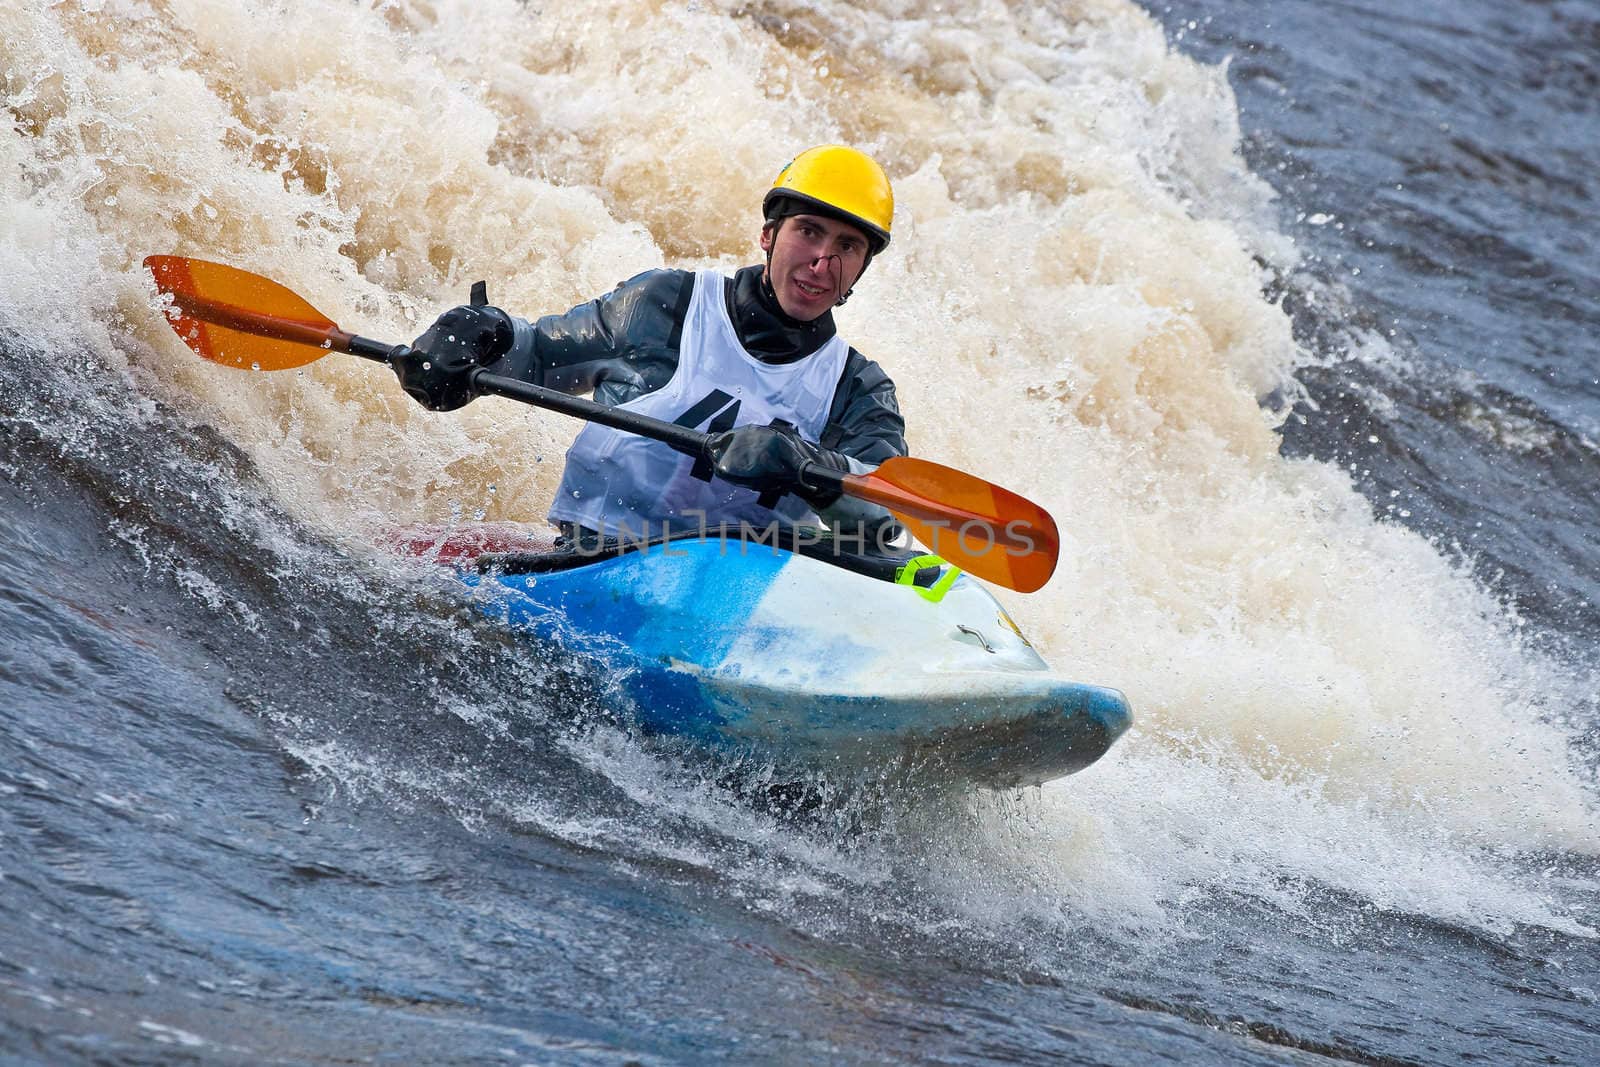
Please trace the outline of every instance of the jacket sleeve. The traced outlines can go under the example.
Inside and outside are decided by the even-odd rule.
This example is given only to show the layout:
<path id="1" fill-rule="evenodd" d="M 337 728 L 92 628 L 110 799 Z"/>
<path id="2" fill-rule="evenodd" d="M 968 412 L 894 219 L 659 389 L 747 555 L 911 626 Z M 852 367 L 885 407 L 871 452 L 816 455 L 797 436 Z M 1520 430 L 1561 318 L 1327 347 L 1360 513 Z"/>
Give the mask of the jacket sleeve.
<path id="1" fill-rule="evenodd" d="M 511 349 L 487 370 L 572 394 L 594 393 L 596 401 L 613 406 L 664 386 L 675 371 L 681 320 L 693 290 L 694 274 L 676 270 L 652 270 L 631 278 L 609 293 L 557 315 L 546 315 L 532 322 L 512 316 L 514 339 Z"/>
<path id="2" fill-rule="evenodd" d="M 904 433 L 905 424 L 899 410 L 893 382 L 877 363 L 867 359 L 851 348 L 820 443 L 822 447 L 835 452 L 852 473 L 866 473 L 887 459 L 908 454 Z M 819 516 L 836 531 L 850 530 L 867 531 L 898 528 L 890 514 L 880 506 L 842 495 L 837 500 L 819 510 Z"/>
<path id="3" fill-rule="evenodd" d="M 838 451 L 873 467 L 891 457 L 907 455 L 904 420 L 899 410 L 894 383 L 877 363 L 866 358 L 852 348 L 849 353 L 820 442 L 823 447 Z"/>

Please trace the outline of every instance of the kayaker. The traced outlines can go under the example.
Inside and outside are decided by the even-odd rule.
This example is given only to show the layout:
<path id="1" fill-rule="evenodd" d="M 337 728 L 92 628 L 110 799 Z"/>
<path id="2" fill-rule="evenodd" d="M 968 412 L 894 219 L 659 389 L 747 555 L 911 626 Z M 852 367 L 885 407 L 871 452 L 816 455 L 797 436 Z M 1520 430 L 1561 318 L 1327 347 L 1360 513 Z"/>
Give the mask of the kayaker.
<path id="1" fill-rule="evenodd" d="M 758 529 L 825 523 L 836 531 L 881 538 L 894 520 L 877 506 L 816 488 L 805 479 L 807 464 L 860 473 L 907 451 L 893 383 L 883 370 L 837 336 L 831 308 L 844 304 L 869 264 L 889 244 L 894 202 L 889 180 L 874 159 L 852 148 L 828 144 L 802 153 L 782 169 L 765 196 L 759 242 L 765 260 L 726 277 L 714 271 L 650 270 L 593 300 L 531 323 L 495 307 L 466 305 L 447 310 L 393 365 L 405 391 L 431 410 L 453 410 L 475 398 L 466 381 L 474 366 L 595 400 L 712 433 L 711 462 L 698 463 L 656 441 L 590 423 L 574 440 L 549 517 L 569 536 L 647 537 L 659 531 L 747 523 Z"/>

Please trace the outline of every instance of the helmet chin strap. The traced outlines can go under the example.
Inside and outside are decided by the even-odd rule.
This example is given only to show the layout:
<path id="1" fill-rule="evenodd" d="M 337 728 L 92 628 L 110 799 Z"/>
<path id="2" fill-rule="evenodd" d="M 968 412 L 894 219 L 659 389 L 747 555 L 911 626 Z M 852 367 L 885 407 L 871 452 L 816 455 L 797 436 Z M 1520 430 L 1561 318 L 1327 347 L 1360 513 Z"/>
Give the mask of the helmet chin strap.
<path id="1" fill-rule="evenodd" d="M 811 263 L 813 270 L 822 262 L 827 261 L 836 291 L 842 287 L 843 279 L 843 266 L 842 259 L 837 253 L 832 255 L 816 257 Z M 771 278 L 772 257 L 778 231 L 786 218 L 780 218 L 770 222 L 773 227 L 771 246 L 766 250 L 763 277 L 763 282 L 770 291 L 775 291 Z M 855 290 L 853 286 L 849 289 L 844 291 L 835 302 L 834 307 L 843 306 Z M 869 251 L 865 258 L 861 273 L 856 280 L 857 284 L 871 262 L 874 255 Z"/>
<path id="2" fill-rule="evenodd" d="M 826 261 L 836 293 L 841 290 L 843 269 L 842 260 L 837 254 L 826 256 L 820 256 L 812 261 L 811 266 L 813 270 Z M 848 291 L 844 291 L 833 306 L 842 306 L 853 292 L 853 288 Z"/>
<path id="3" fill-rule="evenodd" d="M 833 271 L 834 282 L 836 290 L 841 289 L 843 282 L 843 268 L 842 258 L 836 254 L 824 257 L 819 257 L 811 262 L 813 267 L 825 259 L 829 261 L 830 267 Z M 851 288 L 843 291 L 835 303 L 836 307 L 844 305 L 854 291 L 854 283 Z M 873 256 L 870 250 L 866 256 L 861 271 L 855 280 L 857 285 L 872 261 Z"/>

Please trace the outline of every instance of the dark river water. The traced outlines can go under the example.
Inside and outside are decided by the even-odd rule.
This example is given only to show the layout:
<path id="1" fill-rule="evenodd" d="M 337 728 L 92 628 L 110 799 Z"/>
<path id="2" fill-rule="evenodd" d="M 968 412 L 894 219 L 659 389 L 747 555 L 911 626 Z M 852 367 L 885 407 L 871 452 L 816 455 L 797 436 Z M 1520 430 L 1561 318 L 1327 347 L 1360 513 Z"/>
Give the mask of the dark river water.
<path id="1" fill-rule="evenodd" d="M 1144 719 L 1101 764 L 1045 789 L 1000 795 L 846 795 L 803 818 L 774 811 L 725 786 L 730 768 L 634 734 L 606 679 L 554 647 L 533 648 L 481 617 L 449 579 L 360 549 L 360 527 L 308 506 L 278 459 L 334 467 L 341 452 L 320 434 L 339 404 L 400 413 L 344 381 L 294 394 L 260 420 L 274 449 L 255 453 L 219 409 L 258 403 L 245 377 L 190 380 L 162 356 L 135 278 L 144 251 L 222 249 L 247 266 L 257 239 L 314 250 L 319 226 L 351 228 L 330 246 L 361 261 L 342 280 L 410 293 L 405 234 L 309 211 L 342 180 L 373 202 L 387 187 L 306 135 L 292 178 L 253 185 L 263 145 L 150 236 L 131 220 L 201 158 L 170 104 L 189 99 L 195 124 L 296 120 L 261 51 L 288 23 L 230 23 L 240 51 L 145 20 L 121 39 L 59 9 L 5 16 L 4 303 L 0 332 L 0 1063 L 318 1063 L 1587 1064 L 1600 1061 L 1600 493 L 1600 3 L 1244 3 L 1147 4 L 1174 51 L 1225 71 L 1243 158 L 1273 200 L 1153 166 L 1159 186 L 1258 249 L 1259 286 L 1291 321 L 1296 354 L 1278 391 L 1283 474 L 1354 486 L 1356 511 L 1327 526 L 1386 561 L 1365 578 L 1260 615 L 1293 631 L 1281 641 L 1219 603 L 1197 626 L 1150 623 L 1114 675 Z M 992 74 L 1072 58 L 1056 87 L 1070 101 L 1080 68 L 1118 70 L 1120 41 L 1159 40 L 1130 7 L 1105 37 L 1051 36 L 1020 15 L 941 26 L 939 10 L 777 7 L 767 14 L 658 11 L 658 31 L 607 9 L 611 35 L 663 33 L 663 47 L 769 33 L 805 65 L 849 66 L 862 34 L 905 76 L 883 102 L 907 126 L 929 120 L 906 86 L 988 106 Z M 543 178 L 612 189 L 605 209 L 625 218 L 629 142 L 595 118 L 602 145 L 521 134 L 510 119 L 483 142 L 506 169 L 544 152 Z M 480 55 L 405 5 L 321 12 L 330 29 L 294 39 L 406 40 L 404 62 L 479 63 Z M 481 72 L 552 125 L 567 105 L 536 56 Z M 1382 607 L 1388 586 L 1443 662 L 1484 666 L 1445 694 L 1430 649 L 1401 645 Z M 1317 646 L 1309 620 L 1350 598 L 1380 606 Z M 1189 601 L 1129 582 L 1128 611 L 1185 618 Z M 430 460 L 427 428 L 408 431 L 378 485 Z M 921 178 L 905 182 L 923 240 L 938 240 L 937 193 Z M 260 206 L 259 231 L 207 230 L 228 196 Z M 1112 488 L 1104 513 L 1136 518 L 1176 504 Z M 992 211 L 982 182 L 950 180 L 951 213 Z M 353 128 L 387 129 L 380 96 L 352 92 Z M 1316 694 L 1274 675 L 1328 653 Z M 802 136 L 849 135 L 845 109 L 817 90 L 830 119 Z M 384 206 L 417 228 L 434 206 L 396 196 Z M 1119 574 L 1171 549 L 1150 542 L 1107 565 Z M 956 154 L 949 142 L 895 143 L 906 159 Z M 1415 679 L 1416 718 L 1383 710 Z M 778 111 L 762 111 L 757 129 L 797 136 Z M 1249 489 L 1217 466 L 1218 499 Z M 963 431 L 940 429 L 927 444 L 957 450 Z M 362 249 L 389 240 L 399 267 Z M 708 91 L 684 68 L 685 100 Z M 1067 520 L 1081 553 L 1093 533 Z"/>

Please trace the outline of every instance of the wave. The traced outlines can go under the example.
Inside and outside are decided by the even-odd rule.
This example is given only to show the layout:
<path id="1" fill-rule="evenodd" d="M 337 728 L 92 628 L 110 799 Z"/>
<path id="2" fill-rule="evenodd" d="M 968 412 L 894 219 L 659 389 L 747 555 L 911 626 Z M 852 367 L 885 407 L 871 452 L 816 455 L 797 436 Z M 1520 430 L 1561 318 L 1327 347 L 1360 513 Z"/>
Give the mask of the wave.
<path id="1" fill-rule="evenodd" d="M 1037 498 L 1059 518 L 1065 558 L 1046 592 L 1008 604 L 1057 670 L 1127 691 L 1141 723 L 1107 761 L 1028 800 L 1029 813 L 977 803 L 977 843 L 948 867 L 950 883 L 972 887 L 992 855 L 1079 909 L 1105 894 L 1148 916 L 1180 905 L 1197 884 L 1273 885 L 1286 874 L 1487 929 L 1525 921 L 1577 932 L 1583 926 L 1513 859 L 1546 850 L 1600 853 L 1593 767 L 1576 746 L 1581 678 L 1526 645 L 1515 613 L 1449 552 L 1387 519 L 1336 465 L 1282 455 L 1278 430 L 1312 361 L 1269 289 L 1297 265 L 1297 247 L 1276 229 L 1272 190 L 1242 163 L 1237 109 L 1223 70 L 1174 53 L 1157 24 L 1129 2 L 988 6 L 969 16 L 926 4 L 590 3 L 552 13 L 513 2 L 352 5 L 293 0 L 262 11 L 211 0 L 164 0 L 129 15 L 115 5 L 23 5 L 0 12 L 9 132 L 0 141 L 1 330 L 44 355 L 31 368 L 63 388 L 92 363 L 112 391 L 40 415 L 60 455 L 92 453 L 96 419 L 172 418 L 219 434 L 258 501 L 215 476 L 195 486 L 218 521 L 298 574 L 329 563 L 294 561 L 294 547 L 326 536 L 365 574 L 389 575 L 365 546 L 396 521 L 540 520 L 573 427 L 486 400 L 443 417 L 420 411 L 382 370 L 332 358 L 279 376 L 246 376 L 195 361 L 167 331 L 139 260 L 157 251 L 221 260 L 280 279 L 350 330 L 403 341 L 486 277 L 492 299 L 526 316 L 563 309 L 651 266 L 736 266 L 754 258 L 760 195 L 782 161 L 809 144 L 843 140 L 875 151 L 897 182 L 896 241 L 839 316 L 842 333 L 897 378 L 915 453 L 966 468 Z M 352 763 L 330 756 L 332 723 L 298 723 L 284 744 L 334 779 Z M 254 598 L 216 569 L 189 594 L 203 611 Z M 175 534 L 153 523 L 139 533 L 156 555 Z M 628 761 L 598 761 L 608 775 L 644 774 Z M 281 508 L 289 525 L 245 521 Z M 1506 412 L 1473 423 L 1515 428 Z"/>

